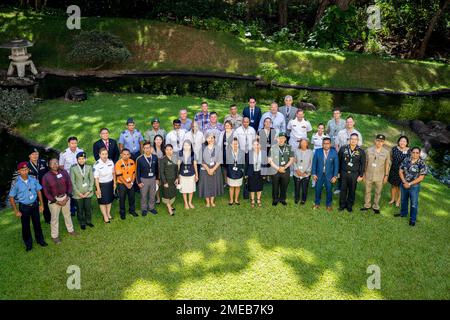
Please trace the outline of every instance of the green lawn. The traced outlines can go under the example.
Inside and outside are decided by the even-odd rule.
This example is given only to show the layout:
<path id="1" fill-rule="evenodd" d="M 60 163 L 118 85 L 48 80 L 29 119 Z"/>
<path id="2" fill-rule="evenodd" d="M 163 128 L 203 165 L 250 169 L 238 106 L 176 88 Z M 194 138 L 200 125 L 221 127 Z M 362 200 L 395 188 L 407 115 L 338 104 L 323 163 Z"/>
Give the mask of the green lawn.
<path id="1" fill-rule="evenodd" d="M 314 193 L 311 189 L 306 207 L 294 206 L 291 181 L 287 209 L 281 206 L 273 208 L 270 204 L 270 186 L 266 186 L 263 197 L 264 208 L 250 209 L 250 204 L 242 200 L 242 206 L 228 207 L 226 196 L 219 198 L 216 210 L 207 210 L 202 201 L 196 198 L 196 210 L 184 211 L 179 196 L 176 202 L 176 217 L 169 217 L 164 208 L 158 207 L 159 215 L 134 218 L 130 216 L 124 221 L 118 220 L 117 203 L 113 210 L 116 219 L 109 225 L 102 224 L 98 206 L 94 205 L 94 228 L 82 232 L 75 221 L 76 230 L 82 233 L 77 239 L 70 237 L 62 230 L 62 245 L 56 246 L 50 242 L 49 228 L 46 224 L 43 231 L 50 245 L 46 248 L 36 248 L 26 254 L 21 240 L 20 223 L 10 210 L 0 211 L 0 299 L 288 299 L 450 299 L 449 219 L 450 205 L 447 187 L 428 176 L 422 185 L 419 218 L 415 228 L 409 227 L 407 221 L 392 217 L 396 209 L 387 207 L 388 187 L 384 191 L 381 215 L 354 213 L 328 213 L 324 210 L 315 211 L 311 209 Z M 190 115 L 199 109 L 200 98 L 97 93 L 79 105 L 58 100 L 48 101 L 38 106 L 32 123 L 22 125 L 18 130 L 27 137 L 60 149 L 64 148 L 66 136 L 75 134 L 80 138 L 81 146 L 89 152 L 101 126 L 106 125 L 112 129 L 112 136 L 117 137 L 127 117 L 133 116 L 141 130 L 148 126 L 150 117 L 156 115 L 161 117 L 163 126 L 168 127 L 180 107 L 188 107 Z M 378 117 L 356 115 L 357 125 L 366 139 L 365 147 L 377 132 L 385 132 L 391 144 L 403 130 Z M 367 266 L 377 264 L 381 269 L 381 290 L 367 290 Z M 66 289 L 67 269 L 71 264 L 81 267 L 81 290 Z M 307 116 L 314 125 L 329 118 L 329 113 L 308 112 Z M 230 101 L 210 101 L 211 109 L 224 115 Z M 362 203 L 362 186 L 358 186 L 357 210 Z"/>
<path id="2" fill-rule="evenodd" d="M 155 71 L 165 70 L 223 72 L 251 75 L 259 75 L 268 81 L 275 80 L 283 83 L 342 88 L 368 88 L 410 92 L 442 89 L 450 87 L 450 66 L 441 63 L 384 58 L 376 56 L 348 52 L 344 53 L 315 50 L 297 50 L 277 45 L 269 46 L 265 43 L 239 38 L 229 33 L 200 30 L 185 26 L 148 20 L 96 17 L 82 18 L 82 30 L 99 29 L 111 32 L 120 37 L 132 53 L 132 58 L 124 64 L 112 66 L 111 69 L 120 70 Z M 59 69 L 82 71 L 80 67 L 67 59 L 67 54 L 73 46 L 72 38 L 79 32 L 67 30 L 65 18 L 11 11 L 0 13 L 0 43 L 15 37 L 25 37 L 35 42 L 35 46 L 29 49 L 38 68 Z M 2 50 L 4 58 L 0 60 L 0 68 L 7 69 L 7 50 Z"/>

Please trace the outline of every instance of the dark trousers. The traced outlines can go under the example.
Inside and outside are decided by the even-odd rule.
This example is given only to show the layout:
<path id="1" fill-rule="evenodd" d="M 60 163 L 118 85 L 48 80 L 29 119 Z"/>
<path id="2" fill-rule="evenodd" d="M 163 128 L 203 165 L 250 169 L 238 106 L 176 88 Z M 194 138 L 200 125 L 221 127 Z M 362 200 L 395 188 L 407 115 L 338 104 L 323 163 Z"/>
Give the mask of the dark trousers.
<path id="1" fill-rule="evenodd" d="M 340 208 L 352 208 L 355 200 L 355 195 L 357 183 L 358 173 L 356 172 L 349 173 L 345 171 L 341 171 L 341 185 L 340 200 L 339 204 Z"/>
<path id="2" fill-rule="evenodd" d="M 286 194 L 288 187 L 290 179 L 290 172 L 288 169 L 285 173 L 281 173 L 277 172 L 276 174 L 272 176 L 272 198 L 274 202 L 283 201 L 287 200 L 286 199 Z"/>
<path id="3" fill-rule="evenodd" d="M 301 200 L 302 202 L 306 202 L 308 192 L 308 188 L 310 180 L 310 176 L 301 179 L 294 176 L 293 178 L 294 180 L 295 192 L 294 194 L 295 202 L 297 202 Z M 301 193 L 301 197 L 300 199 L 300 195 Z"/>
<path id="4" fill-rule="evenodd" d="M 51 215 L 50 210 L 48 204 L 48 200 L 45 196 L 43 191 L 42 194 L 43 201 L 44 209 L 43 215 L 45 223 L 50 223 L 51 219 Z"/>
<path id="5" fill-rule="evenodd" d="M 32 221 L 35 237 L 37 243 L 43 243 L 44 239 L 42 230 L 40 222 L 40 218 L 39 209 L 37 202 L 31 206 L 19 204 L 19 210 L 22 214 L 21 218 L 22 230 L 22 237 L 25 244 L 28 248 L 32 247 L 33 240 L 32 238 L 30 224 L 30 220 Z"/>
<path id="6" fill-rule="evenodd" d="M 76 200 L 71 197 L 70 198 L 70 208 L 71 216 L 75 216 L 77 211 L 77 202 L 73 200 Z"/>
<path id="7" fill-rule="evenodd" d="M 92 199 L 90 198 L 84 198 L 80 199 L 74 199 L 74 202 L 76 202 L 77 208 L 77 216 L 80 226 L 86 226 L 87 223 L 92 223 L 92 208 L 91 203 Z"/>
<path id="8" fill-rule="evenodd" d="M 128 196 L 129 212 L 131 213 L 135 213 L 135 192 L 133 186 L 130 190 L 123 184 L 118 184 L 117 186 L 119 197 L 120 216 L 125 218 L 126 212 L 125 201 Z"/>

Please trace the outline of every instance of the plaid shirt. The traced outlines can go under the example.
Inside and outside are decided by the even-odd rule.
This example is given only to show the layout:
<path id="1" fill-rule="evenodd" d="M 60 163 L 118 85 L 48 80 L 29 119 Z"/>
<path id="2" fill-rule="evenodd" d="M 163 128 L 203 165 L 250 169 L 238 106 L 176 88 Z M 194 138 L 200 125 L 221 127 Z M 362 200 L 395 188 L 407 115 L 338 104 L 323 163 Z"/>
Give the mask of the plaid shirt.
<path id="1" fill-rule="evenodd" d="M 205 127 L 209 124 L 210 120 L 210 114 L 208 111 L 205 115 L 203 112 L 200 112 L 196 114 L 194 118 L 194 121 L 198 123 L 199 129 L 200 131 L 204 132 Z"/>
<path id="2" fill-rule="evenodd" d="M 56 202 L 56 197 L 60 195 L 68 194 L 72 194 L 72 185 L 70 177 L 68 173 L 64 170 L 58 169 L 57 173 L 50 171 L 45 174 L 42 180 L 42 185 L 44 193 L 48 200 L 52 203 Z"/>

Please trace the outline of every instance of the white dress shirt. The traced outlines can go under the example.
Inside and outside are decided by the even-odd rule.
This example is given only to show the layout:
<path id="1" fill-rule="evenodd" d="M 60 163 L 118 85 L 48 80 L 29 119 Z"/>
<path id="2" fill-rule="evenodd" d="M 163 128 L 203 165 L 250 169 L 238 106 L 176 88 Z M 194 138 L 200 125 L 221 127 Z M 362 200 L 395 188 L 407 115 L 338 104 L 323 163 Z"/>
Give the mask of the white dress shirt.
<path id="1" fill-rule="evenodd" d="M 243 125 L 235 130 L 233 135 L 238 139 L 239 143 L 240 149 L 245 152 L 248 153 L 248 151 L 252 149 L 253 142 L 256 138 L 256 134 L 255 130 L 251 127 L 249 126 L 245 129 Z"/>
<path id="2" fill-rule="evenodd" d="M 77 164 L 77 160 L 76 156 L 79 152 L 83 152 L 83 149 L 81 149 L 77 147 L 77 149 L 73 152 L 68 148 L 63 152 L 61 152 L 59 159 L 59 165 L 64 167 L 64 171 L 65 169 L 70 175 L 70 167 L 75 164 Z"/>
<path id="3" fill-rule="evenodd" d="M 173 130 L 168 133 L 166 137 L 166 145 L 170 143 L 173 147 L 173 151 L 178 155 L 178 153 L 182 148 L 183 143 L 185 138 L 186 131 L 182 129 L 177 129 L 179 130 Z"/>
<path id="4" fill-rule="evenodd" d="M 113 174 L 114 170 L 114 165 L 113 161 L 109 159 L 105 162 L 102 162 L 104 161 L 100 159 L 94 164 L 93 168 L 93 172 L 94 178 L 99 178 L 99 183 L 104 183 L 111 182 L 114 178 Z"/>

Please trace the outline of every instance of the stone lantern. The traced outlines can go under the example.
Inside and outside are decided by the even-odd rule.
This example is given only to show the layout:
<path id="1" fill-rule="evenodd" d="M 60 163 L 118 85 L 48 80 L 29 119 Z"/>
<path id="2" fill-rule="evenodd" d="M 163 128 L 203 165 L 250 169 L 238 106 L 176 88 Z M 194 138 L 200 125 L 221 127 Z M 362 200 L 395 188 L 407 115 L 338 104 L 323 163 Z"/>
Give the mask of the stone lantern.
<path id="1" fill-rule="evenodd" d="M 9 58 L 11 61 L 7 72 L 7 76 L 9 77 L 13 76 L 14 68 L 16 68 L 18 77 L 23 79 L 25 76 L 25 67 L 29 65 L 31 72 L 35 75 L 39 74 L 33 62 L 30 60 L 31 54 L 27 53 L 27 47 L 33 46 L 33 43 L 27 40 L 21 39 L 17 39 L 0 45 L 0 48 L 4 48 L 11 49 L 11 54 Z"/>

